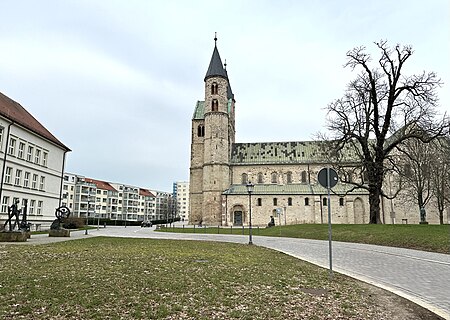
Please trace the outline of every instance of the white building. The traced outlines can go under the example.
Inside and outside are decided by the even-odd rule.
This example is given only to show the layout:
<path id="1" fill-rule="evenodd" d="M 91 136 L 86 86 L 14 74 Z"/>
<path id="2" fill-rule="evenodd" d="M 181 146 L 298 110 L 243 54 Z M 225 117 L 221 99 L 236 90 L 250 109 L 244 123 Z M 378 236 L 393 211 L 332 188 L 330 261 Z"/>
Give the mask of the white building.
<path id="1" fill-rule="evenodd" d="M 55 218 L 55 209 L 61 205 L 62 183 L 66 153 L 71 150 L 61 142 L 53 135 L 17 102 L 0 93 L 0 159 L 1 166 L 0 195 L 1 202 L 0 213 L 1 228 L 8 217 L 8 206 L 12 205 L 15 199 L 19 200 L 22 207 L 27 203 L 28 207 L 28 221 L 32 223 L 32 230 L 49 227 L 51 223 Z"/>
<path id="2" fill-rule="evenodd" d="M 189 221 L 189 182 L 183 181 L 179 181 L 174 183 L 173 193 L 174 199 L 175 202 L 176 200 L 176 211 L 178 218 L 179 216 L 182 221 Z"/>
<path id="3" fill-rule="evenodd" d="M 63 182 L 63 204 L 70 208 L 74 217 L 89 218 L 89 220 L 98 218 L 119 221 L 130 221 L 134 222 L 163 220 L 174 217 L 172 210 L 174 207 L 171 193 L 155 191 L 126 184 L 109 182 L 85 177 L 84 176 L 65 172 Z"/>

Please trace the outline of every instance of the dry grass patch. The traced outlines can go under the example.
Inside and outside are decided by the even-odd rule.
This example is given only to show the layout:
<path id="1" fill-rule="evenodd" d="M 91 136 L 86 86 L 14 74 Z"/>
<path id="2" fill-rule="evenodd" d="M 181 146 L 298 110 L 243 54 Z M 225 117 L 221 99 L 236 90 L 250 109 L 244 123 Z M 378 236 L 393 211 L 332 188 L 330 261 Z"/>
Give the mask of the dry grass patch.
<path id="1" fill-rule="evenodd" d="M 0 297 L 0 319 L 7 319 L 414 319 L 414 314 L 406 309 L 394 314 L 386 310 L 373 288 L 338 274 L 333 282 L 329 282 L 327 271 L 278 252 L 255 246 L 208 242 L 107 238 L 92 238 L 39 246 L 0 245 Z M 406 318 L 398 317 L 398 314 L 409 316 Z"/>

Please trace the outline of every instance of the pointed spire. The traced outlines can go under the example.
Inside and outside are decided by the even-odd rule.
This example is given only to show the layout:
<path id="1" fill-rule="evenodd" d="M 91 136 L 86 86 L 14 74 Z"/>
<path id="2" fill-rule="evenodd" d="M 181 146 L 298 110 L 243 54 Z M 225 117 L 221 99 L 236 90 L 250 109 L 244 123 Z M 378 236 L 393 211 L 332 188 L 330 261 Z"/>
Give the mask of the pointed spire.
<path id="1" fill-rule="evenodd" d="M 204 80 L 206 81 L 207 78 L 215 76 L 220 76 L 226 78 L 227 78 L 227 75 L 222 63 L 217 47 L 217 33 L 215 33 L 215 39 L 214 37 L 215 45 L 212 57 Z"/>

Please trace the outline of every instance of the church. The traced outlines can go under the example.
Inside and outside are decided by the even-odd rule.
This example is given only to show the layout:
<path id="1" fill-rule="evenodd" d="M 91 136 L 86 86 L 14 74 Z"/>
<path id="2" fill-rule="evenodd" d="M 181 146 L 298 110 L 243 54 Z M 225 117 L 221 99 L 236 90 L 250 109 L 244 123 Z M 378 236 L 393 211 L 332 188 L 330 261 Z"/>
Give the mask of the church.
<path id="1" fill-rule="evenodd" d="M 235 129 L 236 103 L 226 68 L 222 63 L 215 38 L 215 44 L 209 66 L 204 79 L 205 99 L 196 103 L 192 120 L 190 172 L 190 224 L 202 223 L 207 225 L 240 226 L 249 224 L 251 215 L 251 223 L 256 226 L 266 226 L 273 216 L 276 224 L 328 223 L 328 191 L 317 182 L 318 171 L 328 166 L 329 152 L 324 141 L 265 142 L 235 143 Z M 351 224 L 363 224 L 369 222 L 369 207 L 368 192 L 363 189 L 350 190 L 350 186 L 339 182 L 332 190 L 330 201 L 332 223 Z M 396 204 L 394 200 L 381 200 L 382 223 L 418 223 L 419 217 L 415 208 L 406 207 L 404 202 Z M 250 195 L 246 185 L 251 183 L 254 187 Z M 350 155 L 349 164 L 354 163 Z"/>

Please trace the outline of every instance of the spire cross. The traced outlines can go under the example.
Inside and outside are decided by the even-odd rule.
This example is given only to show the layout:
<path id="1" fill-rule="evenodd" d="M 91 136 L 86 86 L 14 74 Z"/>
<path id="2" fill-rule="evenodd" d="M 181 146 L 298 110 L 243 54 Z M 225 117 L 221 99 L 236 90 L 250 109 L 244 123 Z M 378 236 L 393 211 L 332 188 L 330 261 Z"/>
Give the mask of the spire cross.
<path id="1" fill-rule="evenodd" d="M 217 40 L 217 32 L 215 32 L 215 39 L 214 37 L 215 44 L 216 46 Z"/>
<path id="2" fill-rule="evenodd" d="M 226 59 L 225 60 L 224 67 L 226 71 L 227 64 Z"/>

